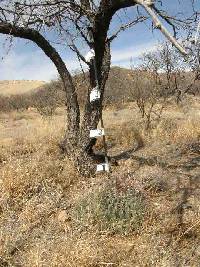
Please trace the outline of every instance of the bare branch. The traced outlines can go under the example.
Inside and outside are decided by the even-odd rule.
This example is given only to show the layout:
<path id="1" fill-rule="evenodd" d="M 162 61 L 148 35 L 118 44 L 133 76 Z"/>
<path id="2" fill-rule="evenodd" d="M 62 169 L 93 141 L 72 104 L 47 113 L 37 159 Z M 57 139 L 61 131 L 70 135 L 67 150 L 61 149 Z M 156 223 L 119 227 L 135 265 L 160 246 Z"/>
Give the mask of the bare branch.
<path id="1" fill-rule="evenodd" d="M 121 26 L 112 36 L 108 38 L 108 41 L 111 42 L 123 31 L 124 31 L 129 28 L 137 24 L 138 23 L 144 22 L 144 21 L 148 19 L 148 18 L 144 16 L 140 16 L 142 17 L 137 17 L 139 18 L 135 19 L 132 21 L 126 24 Z"/>
<path id="2" fill-rule="evenodd" d="M 77 54 L 78 58 L 80 58 L 83 62 L 89 66 L 91 65 L 86 61 L 85 57 L 80 53 L 80 52 L 74 43 L 69 46 L 71 50 Z"/>
<path id="3" fill-rule="evenodd" d="M 159 29 L 172 44 L 184 55 L 187 55 L 187 53 L 186 51 L 176 39 L 167 29 L 162 23 L 156 13 L 154 8 L 154 4 L 153 1 L 149 0 L 135 0 L 135 2 L 143 7 L 151 17 L 155 26 L 155 28 Z"/>

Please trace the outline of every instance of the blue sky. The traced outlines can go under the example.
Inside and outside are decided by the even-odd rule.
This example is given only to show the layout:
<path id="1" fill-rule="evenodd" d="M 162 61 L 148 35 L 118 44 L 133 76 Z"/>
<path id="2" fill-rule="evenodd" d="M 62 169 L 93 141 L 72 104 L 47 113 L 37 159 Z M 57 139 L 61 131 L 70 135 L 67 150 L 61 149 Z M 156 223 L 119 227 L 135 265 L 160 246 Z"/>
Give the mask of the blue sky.
<path id="1" fill-rule="evenodd" d="M 32 43 L 19 39 L 15 39 L 11 47 L 8 40 L 5 44 L 5 36 L 0 35 L 0 80 L 44 80 L 48 81 L 57 77 L 57 72 L 54 66 L 41 50 Z M 139 24 L 128 30 L 120 34 L 118 38 L 113 41 L 112 46 L 112 65 L 117 65 L 123 67 L 130 67 L 130 59 L 132 58 L 133 62 L 137 62 L 138 57 L 145 52 L 151 51 L 156 49 L 156 45 L 164 39 L 161 33 L 156 30 L 152 32 L 150 23 L 146 22 L 146 23 Z M 185 14 L 190 11 L 189 4 L 189 0 L 181 0 L 181 6 L 176 4 L 178 0 L 165 0 L 166 6 L 165 5 L 161 8 L 166 8 L 171 15 L 181 11 Z M 70 51 L 57 47 L 57 49 L 64 59 L 68 68 L 71 70 L 75 70 L 79 68 L 79 65 L 74 55 Z M 118 17 L 115 16 L 112 22 L 111 29 L 114 30 L 119 25 Z M 88 49 L 86 46 L 82 46 L 81 49 L 83 54 L 87 53 Z M 129 18 L 133 14 L 134 10 L 132 8 L 127 11 Z M 200 10 L 200 1 L 196 0 L 196 5 Z"/>

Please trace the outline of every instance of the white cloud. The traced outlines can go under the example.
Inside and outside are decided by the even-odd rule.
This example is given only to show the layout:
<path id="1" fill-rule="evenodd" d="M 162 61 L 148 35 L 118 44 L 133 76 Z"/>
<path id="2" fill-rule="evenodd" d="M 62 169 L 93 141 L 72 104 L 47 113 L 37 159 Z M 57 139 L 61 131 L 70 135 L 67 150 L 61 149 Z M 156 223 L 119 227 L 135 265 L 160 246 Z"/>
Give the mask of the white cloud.
<path id="1" fill-rule="evenodd" d="M 0 80 L 18 80 L 22 79 L 29 80 L 48 80 L 56 78 L 57 74 L 57 71 L 54 65 L 48 57 L 40 50 L 32 52 L 23 52 L 17 53 L 13 50 L 6 55 L 0 61 Z M 76 68 L 76 62 L 69 60 L 68 65 L 70 70 Z"/>
<path id="2" fill-rule="evenodd" d="M 41 52 L 36 52 L 30 53 L 32 52 L 25 53 L 22 52 L 18 53 L 14 50 L 13 50 L 8 53 L 8 54 L 4 56 L 3 61 L 1 58 L 0 65 L 0 79 L 9 79 L 13 80 L 18 79 L 46 80 L 50 78 L 49 77 L 55 73 L 55 69 L 53 65 Z"/>
<path id="3" fill-rule="evenodd" d="M 16 49 L 12 49 L 8 54 L 4 56 L 3 60 L 0 58 L 0 80 L 18 80 L 22 79 L 29 80 L 44 80 L 48 81 L 57 77 L 57 70 L 53 64 L 42 51 L 38 50 L 28 51 L 30 50 L 18 53 L 17 54 Z M 130 66 L 130 59 L 139 57 L 142 53 L 155 50 L 155 43 L 150 43 L 148 44 L 144 44 L 123 48 L 117 49 L 113 49 L 112 54 L 112 65 L 118 65 L 128 67 Z M 70 70 L 74 70 L 79 68 L 78 61 L 70 57 L 66 62 L 67 66 Z M 4 55 L 4 53 L 0 53 L 0 56 Z"/>
<path id="4" fill-rule="evenodd" d="M 144 53 L 150 52 L 151 51 L 155 51 L 157 48 L 157 44 L 155 43 L 150 43 L 148 44 L 142 44 L 125 48 L 117 49 L 119 50 L 114 50 L 112 53 L 112 64 L 114 65 L 118 65 L 130 66 L 130 58 L 135 59 L 142 55 Z"/>

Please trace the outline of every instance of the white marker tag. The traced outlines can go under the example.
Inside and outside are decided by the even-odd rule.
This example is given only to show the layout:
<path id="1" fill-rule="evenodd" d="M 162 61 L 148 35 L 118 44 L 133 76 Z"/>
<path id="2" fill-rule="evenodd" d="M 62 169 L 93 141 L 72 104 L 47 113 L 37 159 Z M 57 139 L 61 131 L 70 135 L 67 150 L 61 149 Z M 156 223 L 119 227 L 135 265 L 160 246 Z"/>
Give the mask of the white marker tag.
<path id="1" fill-rule="evenodd" d="M 101 171 L 109 172 L 109 164 L 105 163 L 97 165 L 97 172 L 103 172 Z"/>
<path id="2" fill-rule="evenodd" d="M 95 130 L 90 130 L 90 138 L 100 137 L 101 136 L 105 135 L 104 129 L 97 129 Z"/>
<path id="3" fill-rule="evenodd" d="M 95 53 L 94 49 L 92 49 L 86 54 L 85 59 L 87 63 L 88 61 L 88 63 L 95 57 Z"/>
<path id="4" fill-rule="evenodd" d="M 100 99 L 100 90 L 99 92 L 98 87 L 94 87 L 96 88 L 93 88 L 90 94 L 90 102 L 92 102 L 96 100 Z"/>

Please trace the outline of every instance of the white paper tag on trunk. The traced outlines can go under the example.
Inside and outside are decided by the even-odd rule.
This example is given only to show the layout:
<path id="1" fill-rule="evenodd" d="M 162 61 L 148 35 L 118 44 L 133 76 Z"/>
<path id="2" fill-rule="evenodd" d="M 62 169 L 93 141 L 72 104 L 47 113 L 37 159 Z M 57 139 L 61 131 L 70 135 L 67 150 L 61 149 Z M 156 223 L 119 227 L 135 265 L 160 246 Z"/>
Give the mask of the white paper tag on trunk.
<path id="1" fill-rule="evenodd" d="M 87 63 L 88 61 L 88 63 L 95 57 L 95 53 L 94 49 L 92 49 L 86 54 L 85 59 Z"/>
<path id="2" fill-rule="evenodd" d="M 105 135 L 104 129 L 96 129 L 94 130 L 90 130 L 90 137 L 92 138 L 99 137 Z"/>
<path id="3" fill-rule="evenodd" d="M 105 163 L 97 165 L 97 172 L 103 172 L 101 171 L 109 172 L 109 164 Z"/>
<path id="4" fill-rule="evenodd" d="M 96 88 L 93 88 L 90 94 L 90 102 L 92 102 L 96 100 L 100 99 L 100 90 L 99 92 L 98 87 L 94 87 Z"/>

